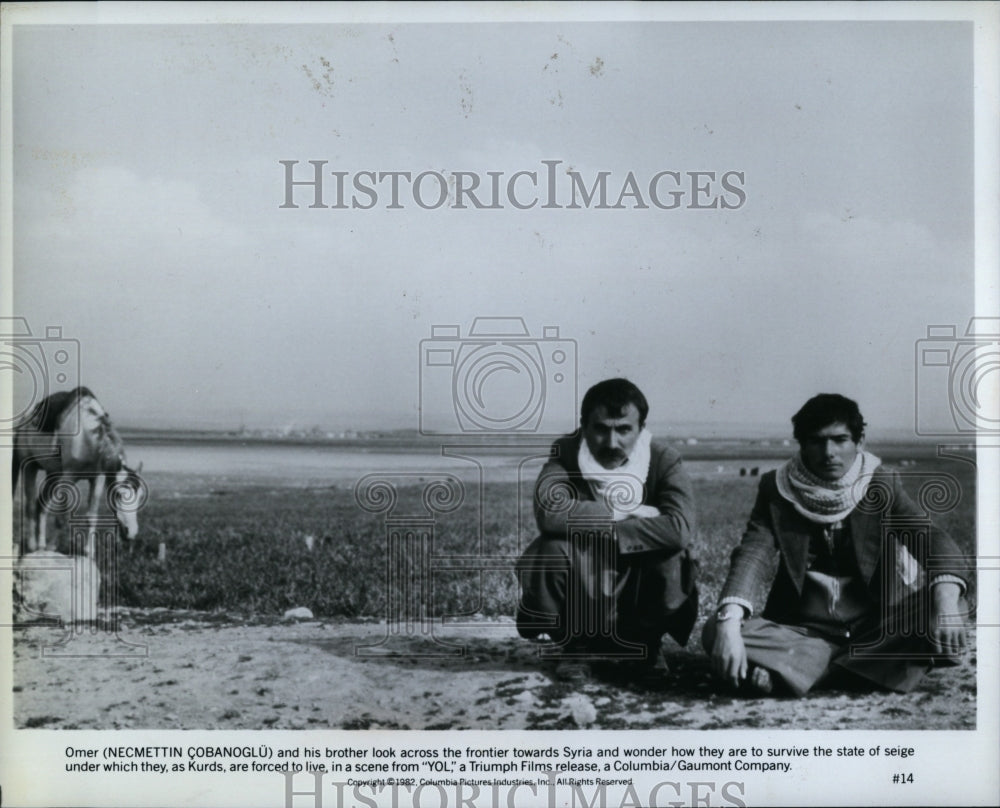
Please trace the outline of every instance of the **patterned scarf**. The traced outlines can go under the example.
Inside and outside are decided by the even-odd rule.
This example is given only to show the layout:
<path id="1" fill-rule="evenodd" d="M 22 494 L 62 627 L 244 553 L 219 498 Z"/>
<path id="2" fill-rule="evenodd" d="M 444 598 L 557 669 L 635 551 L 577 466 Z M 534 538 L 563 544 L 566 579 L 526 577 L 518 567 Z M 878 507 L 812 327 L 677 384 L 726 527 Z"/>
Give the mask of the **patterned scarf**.
<path id="1" fill-rule="evenodd" d="M 834 524 L 845 518 L 857 505 L 865 495 L 873 473 L 881 463 L 880 459 L 869 452 L 861 451 L 849 470 L 840 479 L 833 481 L 823 480 L 810 472 L 797 454 L 783 465 L 778 471 L 776 478 L 779 493 L 794 506 L 799 513 L 812 521 L 823 524 Z"/>
<path id="2" fill-rule="evenodd" d="M 585 439 L 581 439 L 578 455 L 578 464 L 583 477 L 590 485 L 595 497 L 600 502 L 603 498 L 612 509 L 626 512 L 631 511 L 643 504 L 645 496 L 645 481 L 647 477 L 651 460 L 651 433 L 644 428 L 640 433 L 627 459 L 621 466 L 614 469 L 606 469 L 592 455 Z"/>

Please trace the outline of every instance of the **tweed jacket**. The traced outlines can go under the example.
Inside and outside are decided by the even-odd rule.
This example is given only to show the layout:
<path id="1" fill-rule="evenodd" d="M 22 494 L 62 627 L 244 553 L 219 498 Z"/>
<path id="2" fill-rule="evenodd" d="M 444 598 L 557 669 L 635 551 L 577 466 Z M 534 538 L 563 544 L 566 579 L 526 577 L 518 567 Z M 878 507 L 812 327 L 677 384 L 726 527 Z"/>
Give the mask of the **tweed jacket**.
<path id="1" fill-rule="evenodd" d="M 695 535 L 696 521 L 692 484 L 683 467 L 681 456 L 664 441 L 653 438 L 649 469 L 645 481 L 645 494 L 643 504 L 655 506 L 662 514 L 657 517 L 628 519 L 613 523 L 618 553 L 623 556 L 652 552 L 672 554 L 689 548 Z M 543 468 L 536 483 L 534 505 L 537 523 L 543 535 L 565 537 L 572 521 L 612 522 L 612 508 L 604 501 L 597 501 L 589 483 L 583 477 L 578 464 L 581 434 L 574 434 L 559 439 L 553 444 L 550 458 Z M 609 479 L 613 480 L 616 473 L 627 472 L 627 465 L 621 469 L 609 471 Z"/>
<path id="2" fill-rule="evenodd" d="M 905 493 L 898 473 L 881 465 L 874 473 L 866 496 L 844 520 L 850 531 L 858 571 L 875 606 L 895 602 L 900 594 L 906 594 L 902 580 L 912 589 L 916 578 L 914 561 L 920 565 L 919 581 L 928 582 L 938 575 L 956 575 L 968 586 L 974 576 L 970 563 L 949 535 L 933 525 L 927 515 Z M 762 616 L 777 623 L 795 624 L 799 621 L 802 591 L 808 565 L 810 538 L 823 528 L 802 515 L 777 491 L 775 470 L 762 475 L 755 504 L 741 542 L 732 553 L 730 569 L 719 600 L 735 598 L 752 603 L 755 593 L 771 579 L 771 587 Z M 778 558 L 777 570 L 773 574 L 775 554 Z"/>

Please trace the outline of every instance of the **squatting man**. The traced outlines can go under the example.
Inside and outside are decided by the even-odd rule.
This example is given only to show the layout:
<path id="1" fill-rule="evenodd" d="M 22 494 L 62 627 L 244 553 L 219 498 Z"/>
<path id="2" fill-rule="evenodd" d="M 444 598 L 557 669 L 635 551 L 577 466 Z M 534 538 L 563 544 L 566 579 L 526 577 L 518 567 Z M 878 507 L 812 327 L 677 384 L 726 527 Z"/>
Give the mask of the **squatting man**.
<path id="1" fill-rule="evenodd" d="M 664 681 L 668 671 L 660 646 L 666 632 L 683 646 L 691 633 L 697 614 L 696 565 L 689 552 L 695 533 L 695 510 L 692 486 L 678 453 L 664 441 L 654 438 L 645 427 L 649 406 L 643 393 L 627 379 L 609 379 L 589 389 L 581 402 L 580 430 L 557 440 L 535 486 L 534 511 L 541 534 L 528 546 L 516 565 L 523 593 L 516 613 L 520 635 L 531 640 L 545 633 L 554 641 L 557 677 L 578 681 L 590 674 L 588 660 L 598 657 L 629 675 L 636 675 L 652 686 Z"/>
<path id="2" fill-rule="evenodd" d="M 904 491 L 899 476 L 864 448 L 864 420 L 854 400 L 827 393 L 810 399 L 791 420 L 800 451 L 775 471 L 763 475 L 743 540 L 735 549 L 716 613 L 707 620 L 702 639 L 718 678 L 746 692 L 803 695 L 820 682 L 911 691 L 931 665 L 956 665 L 964 653 L 971 565 L 946 532 L 931 524 Z M 677 452 L 645 428 L 649 407 L 643 393 L 626 379 L 610 379 L 591 387 L 582 400 L 579 431 L 556 440 L 535 486 L 534 510 L 540 533 L 517 562 L 521 593 L 517 614 L 518 633 L 527 638 L 551 637 L 556 677 L 582 682 L 600 659 L 606 670 L 635 676 L 651 687 L 669 682 L 660 642 L 665 632 L 684 646 L 697 618 L 696 564 L 691 549 L 696 534 L 693 489 Z M 754 595 L 769 584 L 770 590 L 761 616 L 754 615 Z"/>

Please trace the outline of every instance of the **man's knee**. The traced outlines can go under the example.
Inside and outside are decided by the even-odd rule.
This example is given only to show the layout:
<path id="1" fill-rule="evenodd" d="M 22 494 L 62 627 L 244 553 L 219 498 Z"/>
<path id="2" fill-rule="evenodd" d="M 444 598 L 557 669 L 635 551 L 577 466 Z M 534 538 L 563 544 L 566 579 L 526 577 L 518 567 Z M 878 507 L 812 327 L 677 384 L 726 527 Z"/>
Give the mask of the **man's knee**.
<path id="1" fill-rule="evenodd" d="M 531 605 L 539 602 L 548 606 L 553 597 L 561 599 L 566 587 L 566 580 L 571 567 L 571 561 L 565 541 L 538 539 L 531 544 L 518 561 L 515 569 L 522 594 L 521 602 Z"/>
<path id="2" fill-rule="evenodd" d="M 562 539 L 539 537 L 532 542 L 524 551 L 514 566 L 519 579 L 523 581 L 554 572 L 565 572 L 570 568 L 571 562 L 570 552 L 566 541 Z"/>

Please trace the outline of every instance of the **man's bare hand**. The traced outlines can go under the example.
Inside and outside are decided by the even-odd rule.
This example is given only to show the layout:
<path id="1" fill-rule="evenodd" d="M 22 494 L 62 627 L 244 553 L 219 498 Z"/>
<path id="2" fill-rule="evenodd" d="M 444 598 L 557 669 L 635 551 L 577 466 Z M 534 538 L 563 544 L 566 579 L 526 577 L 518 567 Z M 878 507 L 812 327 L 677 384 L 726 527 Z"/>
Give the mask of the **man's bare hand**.
<path id="1" fill-rule="evenodd" d="M 715 676 L 737 688 L 746 679 L 748 667 L 748 661 L 744 642 L 740 631 L 741 625 L 741 620 L 732 619 L 716 623 L 716 633 L 712 651 L 712 666 Z"/>
<path id="2" fill-rule="evenodd" d="M 961 588 L 957 583 L 943 582 L 932 586 L 932 609 L 931 620 L 932 629 L 931 643 L 934 651 L 956 657 L 960 656 L 966 651 L 966 628 L 964 616 L 960 604 Z"/>

